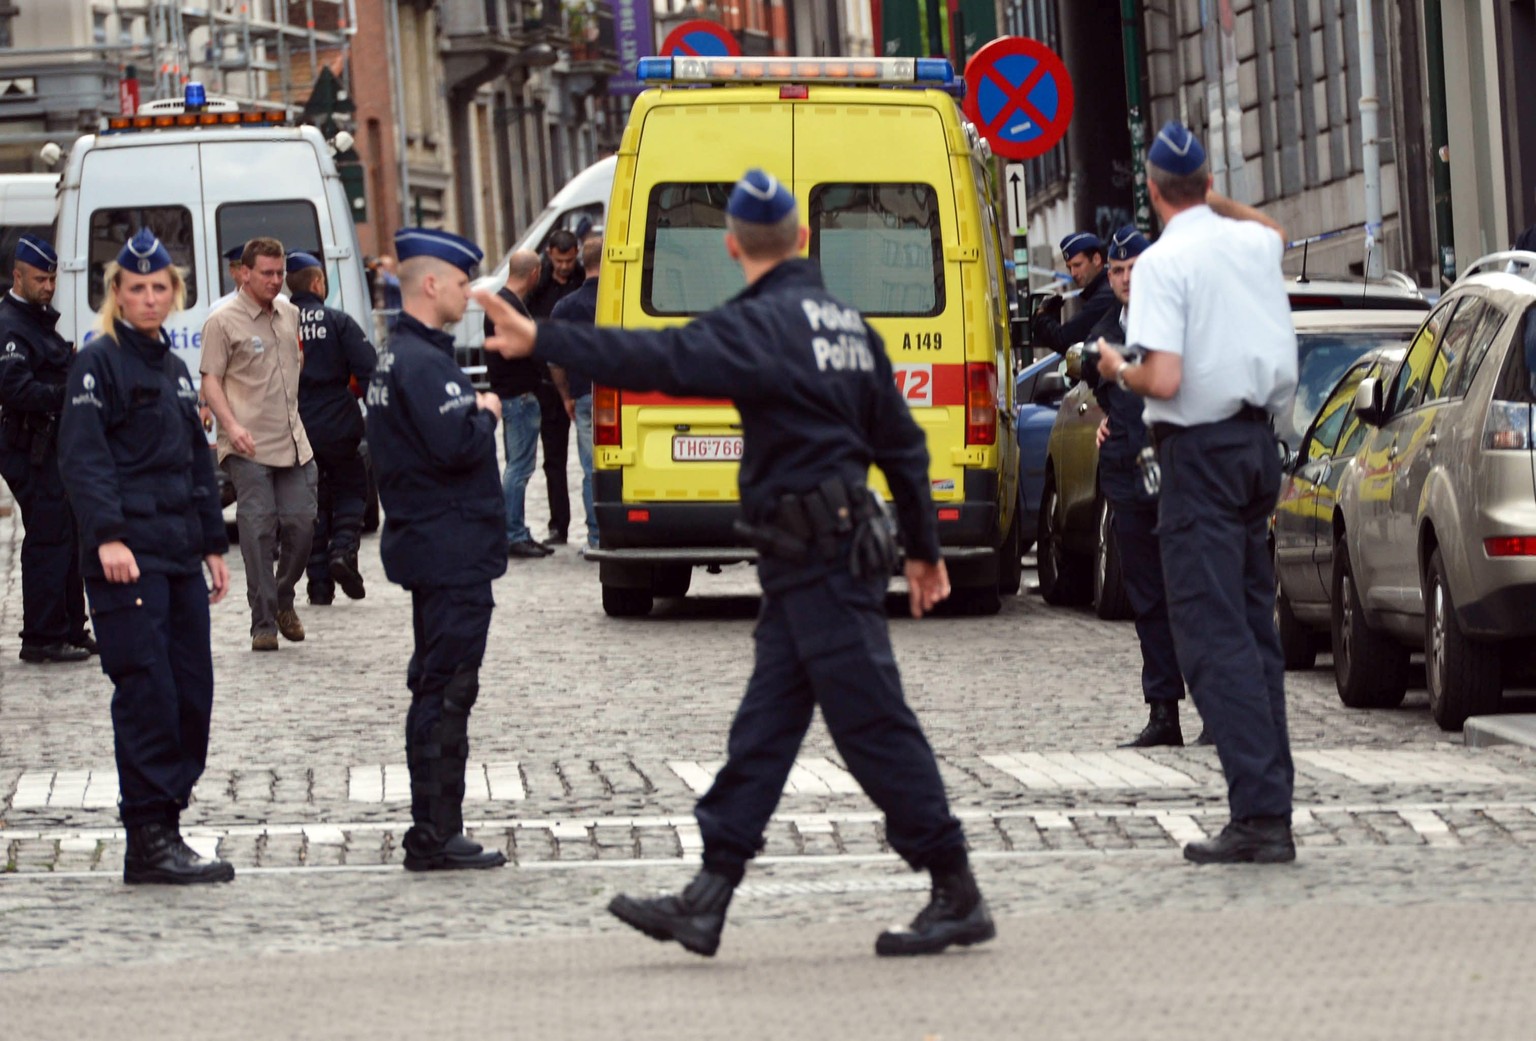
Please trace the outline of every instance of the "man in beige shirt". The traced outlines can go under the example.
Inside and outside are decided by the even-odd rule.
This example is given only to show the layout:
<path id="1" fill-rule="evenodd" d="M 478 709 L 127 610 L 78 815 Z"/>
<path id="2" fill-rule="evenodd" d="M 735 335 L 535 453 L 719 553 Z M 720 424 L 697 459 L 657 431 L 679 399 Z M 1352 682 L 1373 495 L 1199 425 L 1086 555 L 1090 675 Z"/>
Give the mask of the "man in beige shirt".
<path id="1" fill-rule="evenodd" d="M 246 242 L 243 258 L 248 278 L 234 300 L 210 314 L 202 331 L 202 394 L 218 421 L 218 459 L 236 489 L 236 519 L 252 618 L 252 650 L 277 650 L 279 633 L 290 641 L 304 640 L 305 631 L 294 609 L 295 589 L 310 554 L 316 508 L 317 466 L 297 409 L 301 356 L 298 309 L 279 295 L 287 269 L 283 244 L 267 237 Z"/>

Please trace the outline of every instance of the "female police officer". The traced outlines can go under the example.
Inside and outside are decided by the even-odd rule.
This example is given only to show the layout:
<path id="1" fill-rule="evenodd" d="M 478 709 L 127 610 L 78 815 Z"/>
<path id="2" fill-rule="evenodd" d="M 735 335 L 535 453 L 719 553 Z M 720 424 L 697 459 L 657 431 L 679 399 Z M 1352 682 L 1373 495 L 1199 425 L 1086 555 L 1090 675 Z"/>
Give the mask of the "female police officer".
<path id="1" fill-rule="evenodd" d="M 163 245 L 146 229 L 138 232 L 107 268 L 97 335 L 80 353 L 71 370 L 60 431 L 60 469 L 80 526 L 83 571 L 104 670 L 114 682 L 112 709 L 122 819 L 128 833 L 124 882 L 181 884 L 231 881 L 235 870 L 227 861 L 203 859 L 183 842 L 178 820 L 205 765 L 213 691 L 209 605 L 226 595 L 229 577 L 222 557 L 228 548 L 211 458 L 188 369 L 172 352 L 162 324 L 183 303 L 185 283 Z M 211 593 L 202 573 L 205 561 L 212 580 Z"/>
<path id="2" fill-rule="evenodd" d="M 701 956 L 715 954 L 733 891 L 757 850 L 817 705 L 851 772 L 884 813 L 889 844 L 912 866 L 932 874 L 932 899 L 909 927 L 887 931 L 876 942 L 880 955 L 926 954 L 991 940 L 996 930 L 968 863 L 961 825 L 951 814 L 932 750 L 902 692 L 884 615 L 884 593 L 893 561 L 858 551 L 877 540 L 864 484 L 871 462 L 882 468 L 903 524 L 912 614 L 919 617 L 950 592 L 930 499 L 926 442 L 896 386 L 883 344 L 859 313 L 829 295 L 814 262 L 796 257 L 809 240 L 792 192 L 771 175 L 752 169 L 735 186 L 726 206 L 726 247 L 749 283 L 738 296 L 683 328 L 636 334 L 555 321 L 537 329 L 499 298 L 477 293 L 498 331 L 485 346 L 511 356 L 533 355 L 617 387 L 731 397 L 742 415 L 745 444 L 739 480 L 743 513 L 758 549 L 763 602 L 756 632 L 756 667 L 730 732 L 728 761 L 695 810 L 704 842 L 703 869 L 681 894 L 646 900 L 617 896 L 608 909 L 623 921 L 657 939 L 673 939 Z"/>

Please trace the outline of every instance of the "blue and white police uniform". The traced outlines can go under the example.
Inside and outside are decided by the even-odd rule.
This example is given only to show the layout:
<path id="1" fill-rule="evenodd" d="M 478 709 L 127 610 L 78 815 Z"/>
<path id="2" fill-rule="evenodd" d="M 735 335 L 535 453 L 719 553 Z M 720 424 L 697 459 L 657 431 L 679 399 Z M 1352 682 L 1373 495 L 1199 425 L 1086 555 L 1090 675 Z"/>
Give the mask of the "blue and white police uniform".
<path id="1" fill-rule="evenodd" d="M 120 815 L 129 832 L 132 857 L 135 831 L 149 825 L 174 830 L 205 764 L 214 687 L 210 640 L 209 589 L 203 573 L 205 557 L 229 551 L 215 473 L 191 375 L 163 330 L 149 336 L 118 320 L 113 329 L 92 339 L 80 352 L 70 371 L 60 432 L 60 469 L 81 529 L 81 560 L 103 670 L 115 684 L 111 707 L 121 796 Z M 126 271 L 148 275 L 171 266 L 171 256 L 151 233 L 142 229 L 116 258 Z M 109 582 L 98 557 L 101 545 L 121 541 L 131 550 L 140 573 L 136 582 Z"/>
<path id="2" fill-rule="evenodd" d="M 0 471 L 20 507 L 25 527 L 21 553 L 23 604 L 21 659 L 34 661 L 79 660 L 86 655 L 85 609 L 76 524 L 58 471 L 57 430 L 65 398 L 65 385 L 75 349 L 55 331 L 60 315 L 53 307 L 30 303 L 13 288 L 0 301 L 0 453 Z M 29 233 L 18 238 L 14 260 L 45 273 L 57 272 L 58 258 L 49 243 Z"/>
<path id="3" fill-rule="evenodd" d="M 1184 697 L 1184 685 L 1177 659 L 1169 619 L 1157 530 L 1157 497 L 1146 489 L 1138 465 L 1138 455 L 1151 441 L 1142 415 L 1144 400 L 1100 376 L 1096 365 L 1085 365 L 1083 373 L 1107 419 L 1109 433 L 1099 450 L 1099 484 L 1112 509 L 1113 533 L 1120 558 L 1122 581 L 1134 614 L 1143 661 L 1142 686 L 1145 701 L 1175 704 Z M 1115 232 L 1107 251 L 1110 262 L 1139 258 L 1150 243 L 1134 226 L 1128 225 Z M 1091 345 L 1101 337 L 1113 345 L 1125 344 L 1126 308 L 1118 307 L 1108 311 L 1087 337 Z"/>
<path id="4" fill-rule="evenodd" d="M 801 499 L 831 480 L 860 495 L 871 463 L 880 467 L 892 490 L 908 557 L 933 562 L 941 559 L 929 489 L 927 441 L 898 390 L 881 339 L 858 312 L 829 295 L 815 262 L 788 258 L 720 307 L 681 327 L 654 331 L 624 331 L 567 323 L 541 324 L 533 356 L 610 386 L 682 396 L 729 397 L 741 415 L 744 442 L 739 474 L 741 514 L 751 524 L 773 524 L 785 496 Z M 705 870 L 736 884 L 757 852 L 817 705 L 851 773 L 885 814 L 887 840 L 914 869 L 966 864 L 962 827 L 950 812 L 932 749 L 903 695 L 883 607 L 888 574 L 857 578 L 850 571 L 846 538 L 829 554 L 794 560 L 763 552 L 757 565 L 764 593 L 757 627 L 755 669 L 730 731 L 727 762 L 697 806 Z M 796 204 L 790 189 L 760 171 L 751 171 L 732 192 L 726 212 L 739 221 L 771 225 L 788 216 Z"/>
<path id="5" fill-rule="evenodd" d="M 1064 323 L 1056 313 L 1045 312 L 1035 315 L 1033 330 L 1035 340 L 1047 344 L 1059 352 L 1088 338 L 1090 331 L 1105 315 L 1117 309 L 1118 303 L 1109 284 L 1107 269 L 1099 272 L 1079 293 L 1077 313 Z M 1105 248 L 1101 239 L 1091 232 L 1081 231 L 1067 236 L 1061 240 L 1059 247 L 1064 259 L 1069 261 L 1081 253 L 1096 251 L 1104 256 Z"/>
<path id="6" fill-rule="evenodd" d="M 350 382 L 366 388 L 377 363 L 378 353 L 356 321 L 346 312 L 330 307 L 315 293 L 300 293 L 290 298 L 299 312 L 299 338 L 303 354 L 298 393 L 298 409 L 318 466 L 317 507 L 313 540 L 307 570 L 311 602 L 329 603 L 335 582 L 352 598 L 361 598 L 363 587 L 356 560 L 367 495 L 367 473 L 360 446 L 365 433 L 363 415 Z M 286 265 L 289 274 L 323 266 L 317 258 L 302 251 L 288 254 Z"/>
<path id="7" fill-rule="evenodd" d="M 1281 270 L 1281 237 L 1261 224 L 1224 219 L 1203 204 L 1178 212 L 1137 262 L 1129 310 L 1127 338 L 1135 350 L 1172 352 L 1183 360 L 1179 391 L 1169 400 L 1147 399 L 1144 415 L 1157 440 L 1162 479 L 1158 528 L 1172 624 L 1180 667 L 1223 764 L 1233 821 L 1283 818 L 1288 831 L 1293 783 L 1283 686 L 1283 656 L 1273 620 L 1275 585 L 1266 531 L 1280 485 L 1280 463 L 1271 423 L 1290 409 L 1297 382 L 1297 346 Z M 1177 176 L 1203 170 L 1206 155 L 1198 140 L 1183 125 L 1165 125 L 1149 152 L 1149 163 Z"/>
<path id="8" fill-rule="evenodd" d="M 366 428 L 384 519 L 379 550 L 387 577 L 412 593 L 414 648 L 406 678 L 413 697 L 406 721 L 406 749 L 411 778 L 413 826 L 404 838 L 407 868 L 487 867 L 506 862 L 462 837 L 462 807 L 468 751 L 467 722 L 479 690 L 478 676 L 493 608 L 492 581 L 506 572 L 505 515 L 496 456 L 494 414 L 477 408 L 473 385 L 455 361 L 453 336 L 402 311 L 368 388 Z M 482 257 L 476 245 L 448 232 L 409 227 L 397 233 L 394 246 L 402 264 L 419 257 L 437 257 L 469 273 Z"/>

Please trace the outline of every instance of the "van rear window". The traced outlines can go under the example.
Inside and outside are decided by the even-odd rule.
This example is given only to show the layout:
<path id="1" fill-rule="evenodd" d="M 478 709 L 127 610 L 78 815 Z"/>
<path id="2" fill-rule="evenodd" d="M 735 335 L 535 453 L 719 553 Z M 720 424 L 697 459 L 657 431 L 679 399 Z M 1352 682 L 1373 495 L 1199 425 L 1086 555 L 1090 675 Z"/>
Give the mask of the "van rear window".
<path id="1" fill-rule="evenodd" d="M 310 253 L 323 261 L 318 217 L 314 204 L 307 200 L 263 201 L 259 202 L 226 204 L 219 207 L 216 216 L 218 249 L 221 254 L 254 238 L 269 237 L 281 242 L 286 252 L 300 251 Z M 235 288 L 228 274 L 228 266 L 221 259 L 219 263 L 222 291 L 229 292 Z"/>
<path id="2" fill-rule="evenodd" d="M 746 285 L 740 269 L 730 258 L 723 244 L 726 205 L 732 183 L 662 183 L 653 187 L 648 204 L 642 280 L 642 306 L 646 313 L 655 316 L 692 316 L 714 308 L 741 290 Z"/>
<path id="3" fill-rule="evenodd" d="M 817 185 L 810 193 L 810 255 L 818 259 L 828 291 L 867 316 L 935 316 L 944 308 L 944 266 L 937 191 L 929 185 L 906 183 L 834 184 Z"/>
<path id="4" fill-rule="evenodd" d="M 115 260 L 123 245 L 142 227 L 148 227 L 160 240 L 177 266 L 182 268 L 186 281 L 186 306 L 191 307 L 198 299 L 197 271 L 194 262 L 194 229 L 192 216 L 188 208 L 177 206 L 111 208 L 96 210 L 90 216 L 88 303 L 93 310 L 99 310 L 104 298 L 104 274 L 107 263 Z"/>

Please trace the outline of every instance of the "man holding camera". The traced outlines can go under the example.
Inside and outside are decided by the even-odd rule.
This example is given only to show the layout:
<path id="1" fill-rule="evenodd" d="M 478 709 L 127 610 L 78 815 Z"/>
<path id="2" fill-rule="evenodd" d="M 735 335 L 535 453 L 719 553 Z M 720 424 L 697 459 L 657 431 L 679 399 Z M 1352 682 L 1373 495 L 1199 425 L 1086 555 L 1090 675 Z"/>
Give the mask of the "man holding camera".
<path id="1" fill-rule="evenodd" d="M 51 245 L 34 235 L 22 235 L 15 250 L 14 285 L 0 303 L 0 469 L 21 510 L 26 531 L 22 547 L 23 624 L 20 660 L 35 663 L 78 662 L 95 652 L 95 642 L 86 634 L 84 598 L 74 518 L 61 481 L 57 455 L 57 429 L 74 348 L 55 331 L 60 315 L 50 306 L 55 292 L 58 259 Z"/>

